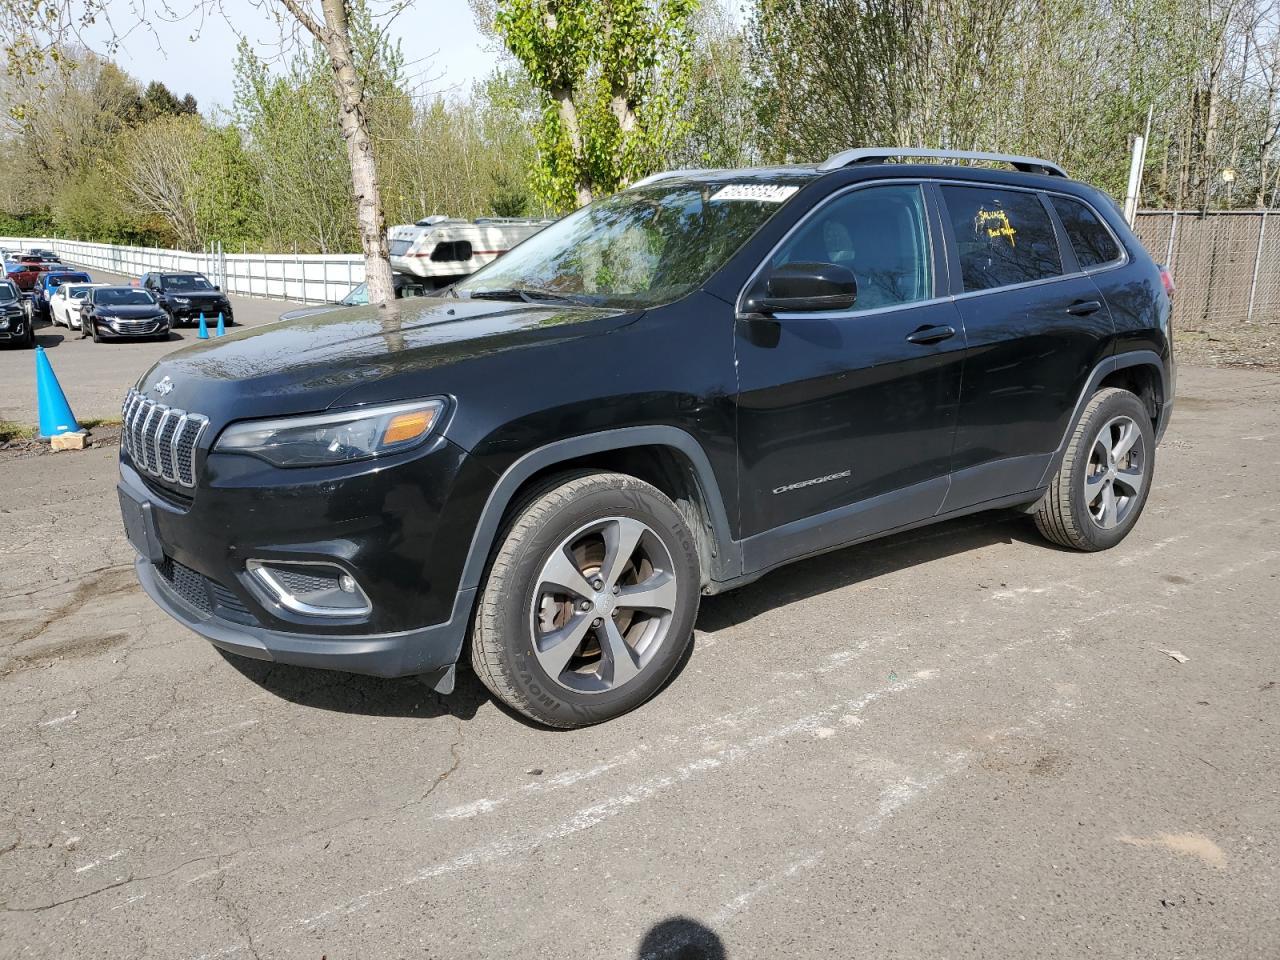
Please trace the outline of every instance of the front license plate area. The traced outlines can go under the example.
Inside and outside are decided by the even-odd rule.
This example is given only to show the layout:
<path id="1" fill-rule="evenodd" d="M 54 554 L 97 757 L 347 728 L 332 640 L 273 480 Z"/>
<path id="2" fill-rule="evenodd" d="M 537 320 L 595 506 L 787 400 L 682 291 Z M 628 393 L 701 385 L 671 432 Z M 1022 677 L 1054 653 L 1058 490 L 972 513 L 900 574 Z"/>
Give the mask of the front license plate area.
<path id="1" fill-rule="evenodd" d="M 124 526 L 127 538 L 136 551 L 155 565 L 164 561 L 164 553 L 155 529 L 155 524 L 151 503 L 139 500 L 123 486 L 118 486 L 118 492 Z"/>

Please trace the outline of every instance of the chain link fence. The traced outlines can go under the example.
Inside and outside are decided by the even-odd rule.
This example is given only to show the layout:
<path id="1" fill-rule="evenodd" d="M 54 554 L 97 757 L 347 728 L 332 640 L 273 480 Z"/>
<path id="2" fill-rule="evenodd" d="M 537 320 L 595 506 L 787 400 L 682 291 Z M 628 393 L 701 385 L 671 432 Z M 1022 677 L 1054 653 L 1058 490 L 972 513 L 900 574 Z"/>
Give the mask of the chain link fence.
<path id="1" fill-rule="evenodd" d="M 1254 323 L 1280 323 L 1280 213 L 1273 211 L 1139 211 L 1134 230 L 1156 261 L 1169 267 L 1176 285 L 1177 315 L 1182 323 L 1220 327 Z"/>

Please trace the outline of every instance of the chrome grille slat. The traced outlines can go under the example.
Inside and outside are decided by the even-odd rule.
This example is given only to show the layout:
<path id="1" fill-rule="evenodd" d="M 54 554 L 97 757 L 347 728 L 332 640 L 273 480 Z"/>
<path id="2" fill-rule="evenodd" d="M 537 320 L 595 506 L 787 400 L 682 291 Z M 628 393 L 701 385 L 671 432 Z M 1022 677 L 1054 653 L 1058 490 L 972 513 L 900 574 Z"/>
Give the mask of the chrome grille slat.
<path id="1" fill-rule="evenodd" d="M 156 432 L 157 461 L 162 478 L 171 481 L 176 481 L 176 475 L 172 458 L 172 452 L 166 430 L 171 425 L 176 426 L 176 414 L 172 409 L 166 408 L 159 421 Z"/>
<path id="2" fill-rule="evenodd" d="M 208 422 L 206 417 L 152 401 L 135 389 L 130 391 L 122 408 L 123 444 L 137 470 L 186 487 L 195 487 L 195 461 L 198 442 Z"/>
<path id="3" fill-rule="evenodd" d="M 154 433 L 151 426 L 152 419 L 161 405 L 152 403 L 149 407 L 141 426 L 142 441 L 141 457 L 144 466 L 149 473 L 158 474 L 158 470 L 155 464 L 154 441 Z"/>

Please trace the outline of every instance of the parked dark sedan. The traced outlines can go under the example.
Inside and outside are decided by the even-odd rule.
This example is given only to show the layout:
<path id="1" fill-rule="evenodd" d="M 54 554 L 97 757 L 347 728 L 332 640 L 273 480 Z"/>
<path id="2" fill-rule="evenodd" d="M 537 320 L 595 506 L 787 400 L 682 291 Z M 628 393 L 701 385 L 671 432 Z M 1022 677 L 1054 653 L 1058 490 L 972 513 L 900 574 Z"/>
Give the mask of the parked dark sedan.
<path id="1" fill-rule="evenodd" d="M 32 348 L 35 343 L 34 332 L 29 313 L 24 306 L 24 299 L 19 289 L 11 280 L 0 280 L 0 345 Z"/>
<path id="2" fill-rule="evenodd" d="M 215 323 L 219 312 L 223 315 L 225 325 L 234 324 L 233 309 L 227 296 L 203 274 L 192 272 L 151 272 L 143 275 L 138 284 L 153 295 L 170 318 L 171 326 L 176 327 L 185 324 L 196 325 L 202 312 L 209 324 Z"/>
<path id="3" fill-rule="evenodd" d="M 95 342 L 111 339 L 167 339 L 170 331 L 169 317 L 153 295 L 144 289 L 125 286 L 105 286 L 93 289 L 86 299 L 81 316 L 81 337 L 92 336 Z"/>

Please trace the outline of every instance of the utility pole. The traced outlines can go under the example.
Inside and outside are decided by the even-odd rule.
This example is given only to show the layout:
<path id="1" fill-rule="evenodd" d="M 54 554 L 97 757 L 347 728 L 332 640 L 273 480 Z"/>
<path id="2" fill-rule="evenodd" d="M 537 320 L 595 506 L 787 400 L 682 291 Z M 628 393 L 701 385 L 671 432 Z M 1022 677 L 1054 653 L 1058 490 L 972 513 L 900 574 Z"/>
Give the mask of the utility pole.
<path id="1" fill-rule="evenodd" d="M 1144 134 L 1134 137 L 1129 177 L 1124 207 L 1124 215 L 1127 223 L 1132 228 L 1136 218 L 1145 163 L 1147 145 L 1149 140 L 1154 106 L 1150 104 Z"/>

